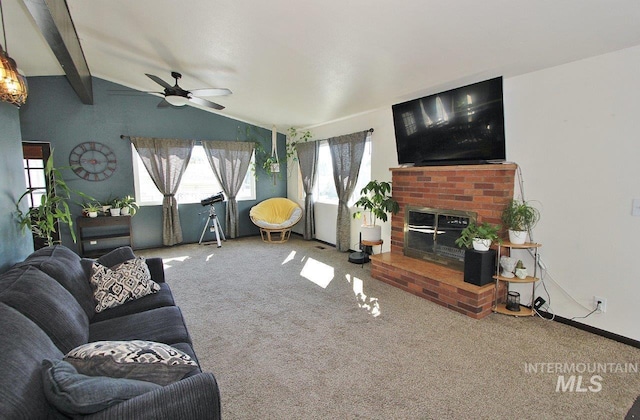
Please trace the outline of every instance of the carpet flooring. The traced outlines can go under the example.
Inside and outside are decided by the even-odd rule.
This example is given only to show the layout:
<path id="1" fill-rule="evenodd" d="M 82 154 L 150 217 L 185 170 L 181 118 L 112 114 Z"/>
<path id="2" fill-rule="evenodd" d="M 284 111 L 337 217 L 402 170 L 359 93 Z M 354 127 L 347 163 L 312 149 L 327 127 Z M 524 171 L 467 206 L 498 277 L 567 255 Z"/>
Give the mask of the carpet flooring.
<path id="1" fill-rule="evenodd" d="M 370 267 L 348 263 L 346 254 L 337 252 L 332 246 L 294 236 L 285 244 L 265 244 L 257 237 L 227 240 L 222 246 L 193 244 L 137 251 L 137 255 L 164 257 L 166 278 L 185 317 L 203 370 L 214 372 L 220 385 L 224 419 L 453 419 L 538 418 L 623 419 L 640 393 L 640 372 L 630 370 L 640 367 L 640 350 L 563 324 L 536 318 L 516 318 L 495 314 L 478 321 L 370 278 Z"/>

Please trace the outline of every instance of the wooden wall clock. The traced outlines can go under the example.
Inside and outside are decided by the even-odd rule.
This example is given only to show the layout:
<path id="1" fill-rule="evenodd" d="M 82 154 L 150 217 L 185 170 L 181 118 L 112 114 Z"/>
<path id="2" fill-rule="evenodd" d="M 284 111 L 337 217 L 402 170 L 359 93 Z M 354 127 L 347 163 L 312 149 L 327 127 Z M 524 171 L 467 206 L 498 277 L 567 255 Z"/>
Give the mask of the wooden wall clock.
<path id="1" fill-rule="evenodd" d="M 108 178 L 115 172 L 117 164 L 117 160 L 115 155 L 109 147 L 101 143 L 95 142 L 83 142 L 74 147 L 69 156 L 69 163 L 74 171 L 79 177 L 89 181 L 102 181 Z"/>

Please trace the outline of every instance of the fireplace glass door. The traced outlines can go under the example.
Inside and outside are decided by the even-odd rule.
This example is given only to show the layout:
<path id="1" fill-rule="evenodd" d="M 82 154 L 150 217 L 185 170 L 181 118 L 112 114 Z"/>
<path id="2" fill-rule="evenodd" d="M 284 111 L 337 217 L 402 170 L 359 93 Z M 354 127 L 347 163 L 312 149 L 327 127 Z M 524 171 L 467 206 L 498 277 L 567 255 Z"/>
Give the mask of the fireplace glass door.
<path id="1" fill-rule="evenodd" d="M 476 213 L 463 211 L 407 206 L 405 213 L 404 242 L 404 253 L 408 256 L 422 259 L 457 268 L 462 268 L 464 263 L 464 249 L 459 248 L 455 243 L 461 232 L 471 222 L 475 221 Z"/>

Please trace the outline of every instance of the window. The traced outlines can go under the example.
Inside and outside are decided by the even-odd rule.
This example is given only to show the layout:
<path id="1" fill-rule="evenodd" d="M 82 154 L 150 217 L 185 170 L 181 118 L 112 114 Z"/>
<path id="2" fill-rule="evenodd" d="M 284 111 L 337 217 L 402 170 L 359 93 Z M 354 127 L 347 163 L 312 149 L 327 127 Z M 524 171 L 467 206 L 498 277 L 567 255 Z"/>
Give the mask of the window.
<path id="1" fill-rule="evenodd" d="M 45 173 L 45 164 L 50 154 L 50 145 L 47 143 L 41 143 L 23 142 L 23 160 L 25 179 L 25 183 L 29 192 L 26 196 L 28 207 L 38 207 L 41 202 L 41 197 L 46 194 L 47 189 Z"/>
<path id="2" fill-rule="evenodd" d="M 223 190 L 211 168 L 204 149 L 202 145 L 196 145 L 193 149 L 189 163 L 184 173 L 175 198 L 179 204 L 192 203 L 198 203 L 202 200 Z M 163 195 L 158 190 L 153 182 L 133 145 L 132 146 L 133 166 L 136 201 L 140 205 L 158 205 L 162 204 Z M 255 200 L 256 196 L 255 189 L 255 179 L 251 170 L 249 169 L 244 179 L 241 189 L 236 197 L 238 201 L 247 200 Z M 250 168 L 255 162 L 255 153 L 252 157 Z"/>
<path id="3" fill-rule="evenodd" d="M 338 200 L 333 175 L 332 163 L 329 144 L 325 141 L 321 141 L 319 145 L 317 172 L 317 180 L 315 188 L 316 201 L 331 204 L 337 204 Z M 366 143 L 356 186 L 348 204 L 351 205 L 358 199 L 360 191 L 370 180 L 371 176 L 371 144 L 370 137 L 368 137 Z"/>

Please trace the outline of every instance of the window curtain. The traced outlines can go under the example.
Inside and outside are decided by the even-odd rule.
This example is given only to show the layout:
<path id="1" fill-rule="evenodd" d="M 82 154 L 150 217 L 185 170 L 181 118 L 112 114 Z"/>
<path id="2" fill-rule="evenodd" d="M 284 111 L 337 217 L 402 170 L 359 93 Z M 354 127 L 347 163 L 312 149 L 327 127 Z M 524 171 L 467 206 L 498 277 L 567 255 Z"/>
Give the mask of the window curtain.
<path id="1" fill-rule="evenodd" d="M 328 139 L 332 161 L 334 180 L 338 197 L 338 209 L 336 233 L 336 247 L 338 251 L 348 251 L 350 248 L 350 238 L 351 214 L 347 203 L 355 188 L 360 167 L 365 147 L 366 140 L 369 130 L 365 131 L 359 132 Z"/>
<path id="2" fill-rule="evenodd" d="M 239 229 L 238 210 L 236 196 L 241 187 L 250 164 L 251 159 L 255 146 L 253 142 L 202 141 L 202 143 L 207 155 L 210 164 L 216 177 L 220 183 L 227 198 L 227 202 L 225 218 L 225 235 L 230 238 L 234 238 L 239 236 Z"/>
<path id="3" fill-rule="evenodd" d="M 303 239 L 308 240 L 314 239 L 315 234 L 315 226 L 314 203 L 313 190 L 317 176 L 317 170 L 318 150 L 319 146 L 317 141 L 305 142 L 296 144 L 296 150 L 302 178 L 303 189 L 305 193 L 304 222 L 304 226 Z"/>
<path id="4" fill-rule="evenodd" d="M 195 141 L 191 140 L 132 137 L 130 139 L 155 185 L 164 196 L 163 201 L 163 244 L 169 246 L 181 243 L 183 239 L 178 210 L 178 206 L 175 195 L 190 158 Z"/>

